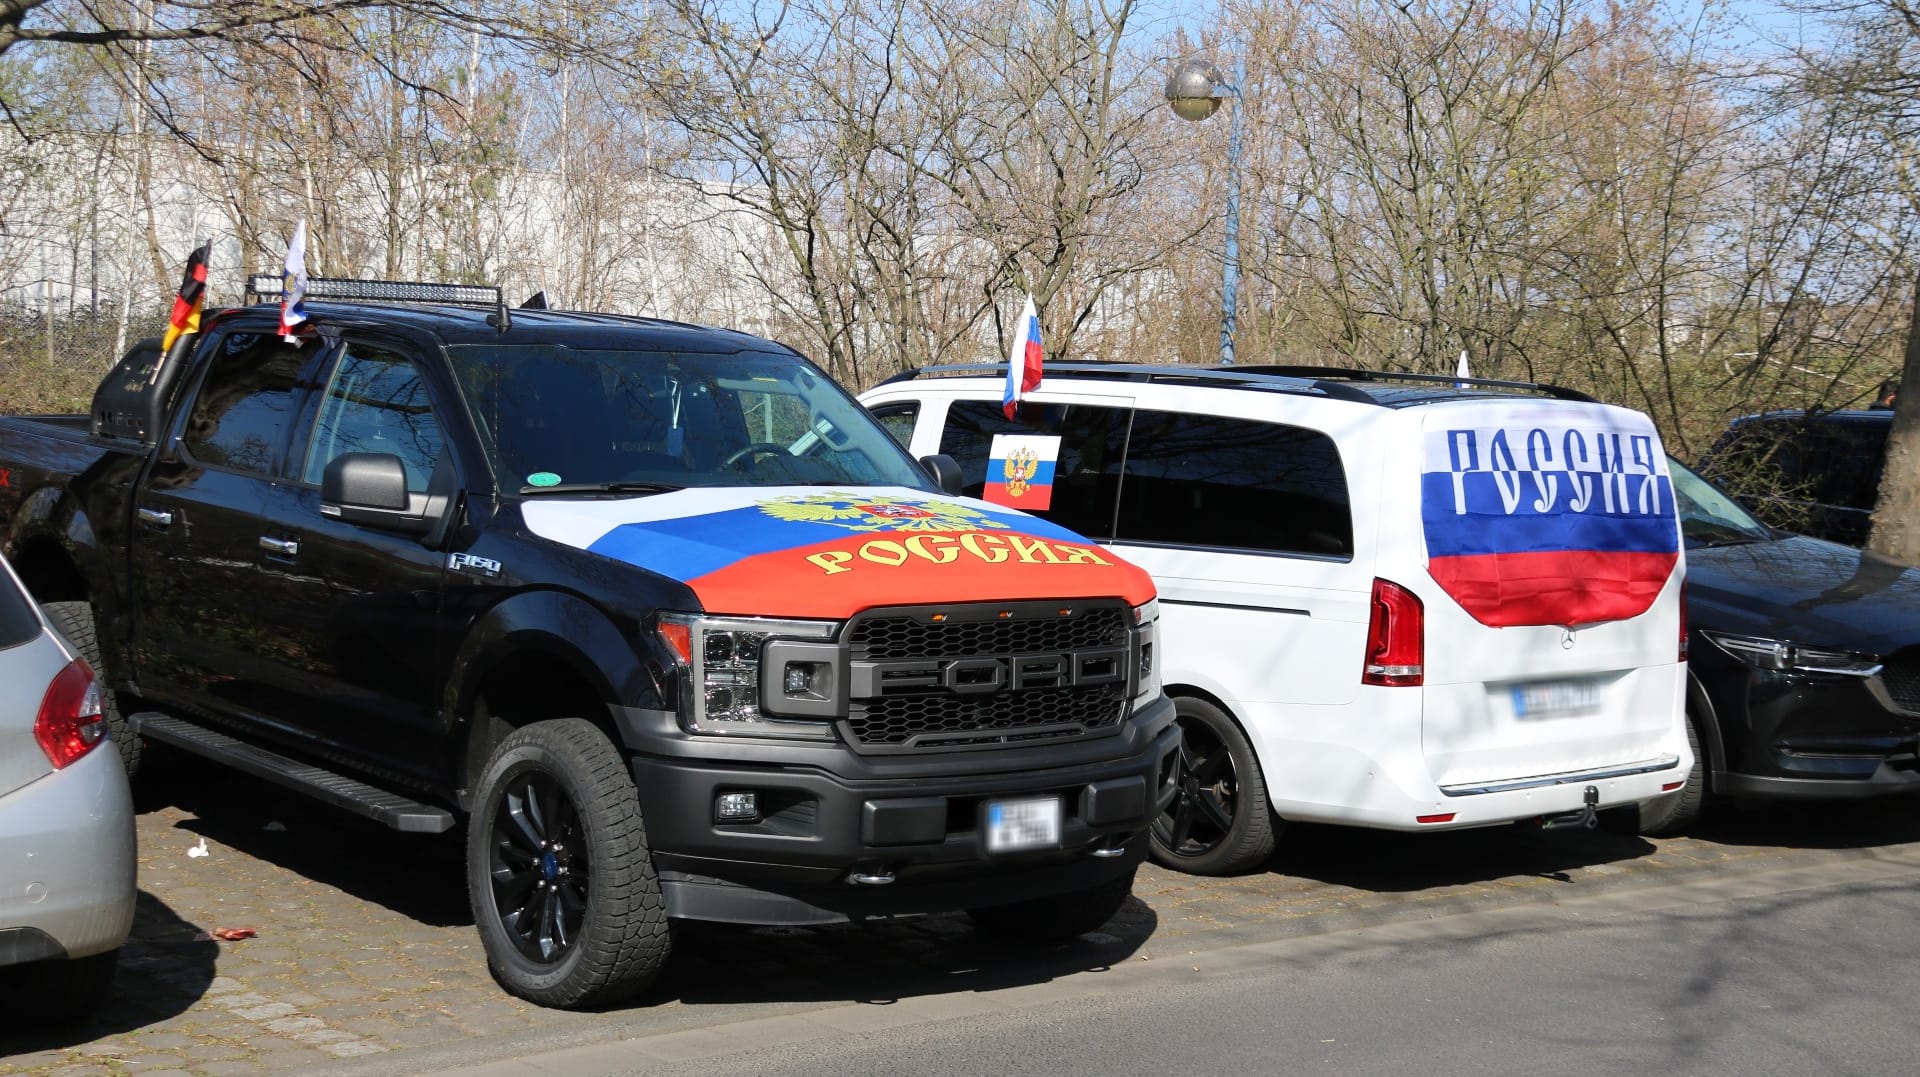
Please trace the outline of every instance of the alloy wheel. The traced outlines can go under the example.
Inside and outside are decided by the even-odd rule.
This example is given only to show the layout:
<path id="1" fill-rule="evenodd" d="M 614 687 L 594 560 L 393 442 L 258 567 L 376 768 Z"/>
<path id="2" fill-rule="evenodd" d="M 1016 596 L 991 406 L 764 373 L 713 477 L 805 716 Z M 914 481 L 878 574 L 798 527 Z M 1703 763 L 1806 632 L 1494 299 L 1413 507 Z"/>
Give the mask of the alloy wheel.
<path id="1" fill-rule="evenodd" d="M 1178 720 L 1183 736 L 1178 765 L 1178 792 L 1172 803 L 1153 823 L 1154 836 L 1165 850 L 1179 857 L 1203 856 L 1225 841 L 1232 829 L 1239 800 L 1237 774 L 1229 748 L 1206 723 L 1184 718 Z"/>
<path id="2" fill-rule="evenodd" d="M 530 960 L 550 964 L 563 958 L 575 943 L 585 917 L 590 875 L 585 838 L 575 806 L 552 775 L 533 769 L 510 781 L 492 818 L 490 872 L 495 912 L 504 930 L 519 951 Z"/>

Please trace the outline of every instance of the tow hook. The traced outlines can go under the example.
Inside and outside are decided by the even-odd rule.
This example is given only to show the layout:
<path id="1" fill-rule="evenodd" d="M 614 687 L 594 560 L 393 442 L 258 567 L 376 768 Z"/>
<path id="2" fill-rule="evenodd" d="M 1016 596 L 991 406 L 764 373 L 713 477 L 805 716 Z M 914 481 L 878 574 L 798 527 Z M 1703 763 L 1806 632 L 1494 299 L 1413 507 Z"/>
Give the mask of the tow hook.
<path id="1" fill-rule="evenodd" d="M 1555 816 L 1543 817 L 1540 824 L 1543 830 L 1576 828 L 1592 830 L 1598 826 L 1598 815 L 1599 793 L 1596 786 L 1590 785 L 1584 789 L 1584 804 L 1580 810 Z"/>
<path id="2" fill-rule="evenodd" d="M 895 882 L 895 874 L 884 865 L 876 865 L 863 870 L 856 870 L 848 875 L 848 880 L 852 885 L 871 886 L 884 886 Z"/>

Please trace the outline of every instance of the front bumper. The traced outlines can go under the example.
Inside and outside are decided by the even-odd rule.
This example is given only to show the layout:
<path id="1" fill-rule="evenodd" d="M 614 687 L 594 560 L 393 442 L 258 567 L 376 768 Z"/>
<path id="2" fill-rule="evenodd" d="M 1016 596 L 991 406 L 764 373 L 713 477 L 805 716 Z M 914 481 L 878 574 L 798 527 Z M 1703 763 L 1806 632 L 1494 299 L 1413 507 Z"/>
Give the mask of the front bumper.
<path id="1" fill-rule="evenodd" d="M 107 741 L 76 762 L 0 797 L 0 966 L 54 957 L 76 958 L 115 949 L 125 941 L 131 928 L 136 900 L 135 828 L 130 793 L 119 754 Z"/>
<path id="2" fill-rule="evenodd" d="M 621 715 L 650 845 L 672 916 L 743 923 L 796 924 L 924 912 L 1019 901 L 1085 889 L 1130 871 L 1146 856 L 1146 827 L 1171 799 L 1179 738 L 1171 702 L 1163 697 L 1137 712 L 1113 735 L 987 751 L 861 757 L 839 744 L 732 740 L 687 735 L 668 712 L 628 710 Z M 989 798 L 1058 795 L 1063 807 L 1061 842 L 1056 848 L 990 857 L 982 847 L 981 814 Z M 754 822 L 717 822 L 713 807 L 721 793 L 753 791 L 762 810 Z"/>
<path id="3" fill-rule="evenodd" d="M 1716 791 L 1739 796 L 1799 799 L 1849 799 L 1920 792 L 1920 719 L 1895 709 L 1875 678 L 1797 673 L 1717 666 L 1698 670 L 1721 731 L 1725 764 L 1712 775 Z"/>

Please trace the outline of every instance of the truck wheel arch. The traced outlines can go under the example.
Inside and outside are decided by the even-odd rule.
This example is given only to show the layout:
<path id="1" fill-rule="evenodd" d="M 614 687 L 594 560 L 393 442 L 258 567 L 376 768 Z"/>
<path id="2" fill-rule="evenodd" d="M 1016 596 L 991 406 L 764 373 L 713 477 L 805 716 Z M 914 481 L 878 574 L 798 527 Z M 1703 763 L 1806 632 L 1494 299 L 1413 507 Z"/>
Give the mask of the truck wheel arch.
<path id="1" fill-rule="evenodd" d="M 454 660 L 446 705 L 455 725 L 450 742 L 461 755 L 453 761 L 463 803 L 496 744 L 517 729 L 536 720 L 579 717 L 601 728 L 617 747 L 622 741 L 611 710 L 618 704 L 650 703 L 655 694 L 654 684 L 630 641 L 603 611 L 581 597 L 557 591 L 534 591 L 517 594 L 494 606 L 471 627 Z"/>

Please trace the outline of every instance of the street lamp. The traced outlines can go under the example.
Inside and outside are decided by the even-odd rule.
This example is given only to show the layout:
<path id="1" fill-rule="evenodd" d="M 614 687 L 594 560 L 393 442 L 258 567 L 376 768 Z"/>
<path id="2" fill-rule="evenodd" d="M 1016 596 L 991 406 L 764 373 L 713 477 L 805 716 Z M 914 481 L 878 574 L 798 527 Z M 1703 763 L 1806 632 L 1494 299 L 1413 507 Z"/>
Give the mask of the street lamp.
<path id="1" fill-rule="evenodd" d="M 1238 277 L 1240 268 L 1238 207 L 1240 192 L 1239 162 L 1242 140 L 1244 103 L 1240 90 L 1245 82 L 1244 53 L 1236 55 L 1233 82 L 1227 82 L 1213 62 L 1196 56 L 1180 62 L 1168 79 L 1165 95 L 1175 115 L 1195 123 L 1211 118 L 1228 96 L 1242 101 L 1232 111 L 1227 162 L 1227 186 L 1220 356 L 1222 366 L 1234 365 Z"/>

